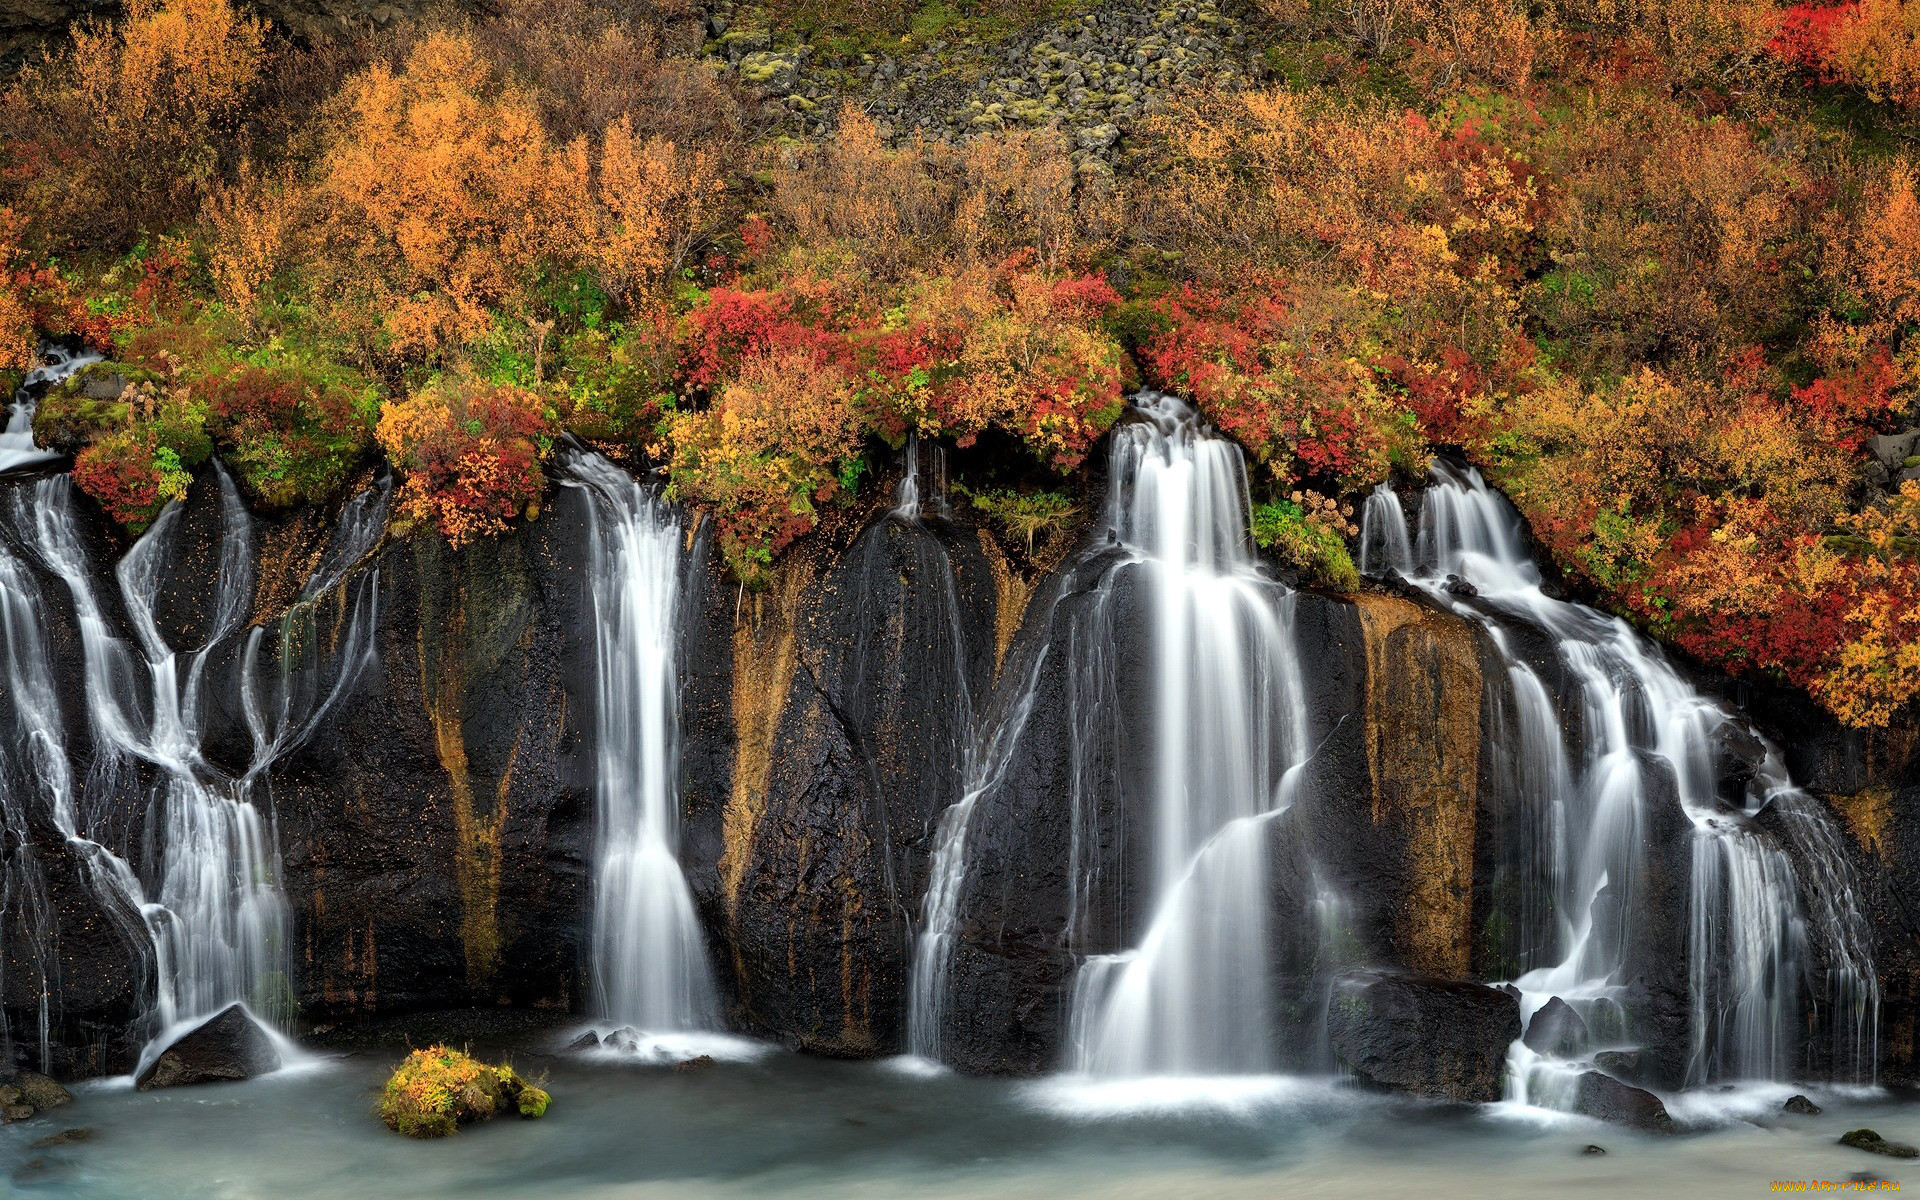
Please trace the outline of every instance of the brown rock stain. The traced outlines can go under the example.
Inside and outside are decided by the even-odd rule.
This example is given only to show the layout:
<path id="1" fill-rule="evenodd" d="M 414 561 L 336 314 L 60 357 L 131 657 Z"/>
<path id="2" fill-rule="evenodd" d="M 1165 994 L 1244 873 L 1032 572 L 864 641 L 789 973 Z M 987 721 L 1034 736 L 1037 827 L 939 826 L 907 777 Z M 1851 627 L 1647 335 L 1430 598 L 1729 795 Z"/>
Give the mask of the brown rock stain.
<path id="1" fill-rule="evenodd" d="M 771 755 L 796 665 L 796 622 L 799 606 L 813 575 L 812 566 L 793 555 L 776 568 L 770 588 L 742 599 L 743 608 L 734 623 L 732 705 L 737 747 L 731 794 L 722 817 L 723 852 L 717 865 L 729 915 L 736 915 L 755 836 L 767 805 L 772 765 Z"/>
<path id="2" fill-rule="evenodd" d="M 1012 641 L 1020 626 L 1034 590 L 1032 582 L 1020 574 L 995 539 L 984 528 L 977 531 L 979 544 L 993 576 L 995 588 L 995 676 L 999 675 Z"/>
<path id="3" fill-rule="evenodd" d="M 1865 853 L 1886 862 L 1892 845 L 1891 836 L 1894 820 L 1892 787 L 1877 784 L 1852 795 L 1826 795 L 1825 800 L 1838 813 L 1851 836 Z"/>
<path id="4" fill-rule="evenodd" d="M 1479 761 L 1482 681 L 1471 630 L 1463 622 L 1398 598 L 1367 594 L 1354 597 L 1364 638 L 1367 684 L 1363 720 L 1375 826 L 1404 836 L 1409 887 L 1398 937 L 1408 966 L 1442 978 L 1465 978 L 1470 972 L 1472 888 Z"/>

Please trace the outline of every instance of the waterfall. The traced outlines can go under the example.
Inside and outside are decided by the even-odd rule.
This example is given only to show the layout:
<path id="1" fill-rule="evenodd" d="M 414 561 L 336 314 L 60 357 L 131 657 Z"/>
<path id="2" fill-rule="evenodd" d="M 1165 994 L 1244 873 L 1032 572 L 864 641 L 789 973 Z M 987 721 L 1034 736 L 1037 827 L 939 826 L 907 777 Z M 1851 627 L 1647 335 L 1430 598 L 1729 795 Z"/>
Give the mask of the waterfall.
<path id="1" fill-rule="evenodd" d="M 231 777 L 204 758 L 209 678 L 217 648 L 240 632 L 254 604 L 251 519 L 230 477 L 216 470 L 220 533 L 204 639 L 188 650 L 172 647 L 156 616 L 184 509 L 171 503 L 116 566 L 112 607 L 83 548 L 72 484 L 64 475 L 14 489 L 11 498 L 16 536 L 71 594 L 82 647 L 85 706 L 94 741 L 88 773 L 76 794 L 59 737 L 59 708 L 42 640 L 9 623 L 8 648 L 16 720 L 32 726 L 53 822 L 82 853 L 102 902 L 139 911 L 152 946 L 155 992 L 143 1024 L 148 1040 L 142 1067 L 179 1032 L 238 1000 L 272 1023 L 291 1017 L 286 906 L 278 885 L 280 864 L 265 777 L 278 758 L 303 741 L 369 662 L 378 572 L 363 571 L 352 581 L 332 653 L 323 655 L 317 637 L 289 638 L 293 625 L 283 624 L 281 669 L 261 671 L 257 628 L 235 664 L 255 751 L 244 773 Z M 308 610 L 324 594 L 337 594 L 385 525 L 385 487 L 353 501 L 301 597 Z M 23 572 L 0 570 L 0 582 L 11 597 L 29 587 Z M 114 839 L 133 843 L 140 852 L 126 861 L 102 848 Z M 131 808 L 138 826 L 115 830 L 115 811 Z M 132 639 L 116 634 L 115 617 L 124 617 Z M 304 667 L 294 662 L 291 640 L 301 643 Z"/>
<path id="2" fill-rule="evenodd" d="M 905 468 L 901 481 L 897 487 L 893 515 L 905 521 L 916 522 L 921 519 L 924 509 L 930 509 L 933 515 L 946 519 L 951 517 L 947 496 L 947 472 L 945 447 L 937 443 L 931 445 L 932 469 L 926 487 L 930 488 L 924 496 L 921 466 L 922 450 L 918 433 L 911 432 L 903 452 Z"/>
<path id="3" fill-rule="evenodd" d="M 1050 654 L 1063 653 L 1072 738 L 1070 945 L 1088 941 L 1100 846 L 1121 835 L 1147 847 L 1143 930 L 1134 946 L 1114 952 L 1087 952 L 1073 985 L 1066 1068 L 1093 1079 L 1264 1074 L 1277 1068 L 1270 1016 L 1267 863 L 1271 819 L 1285 810 L 1306 742 L 1302 690 L 1290 642 L 1291 595 L 1259 571 L 1250 539 L 1244 465 L 1236 446 L 1203 430 L 1190 407 L 1169 396 L 1143 393 L 1113 439 L 1104 539 L 1080 553 L 1079 564 L 1095 574 L 1075 610 L 1063 647 L 1042 647 L 1029 658 L 987 741 L 969 761 L 965 791 L 940 822 L 912 972 L 909 1046 L 918 1060 L 939 1062 L 948 1021 L 947 996 L 976 804 L 998 786 L 1035 706 Z M 1122 723 L 1146 732 L 1138 790 L 1151 799 L 1142 829 L 1100 829 L 1101 807 L 1124 788 L 1103 752 Z M 1152 680 L 1124 680 L 1114 657 L 1121 643 L 1144 640 L 1150 646 Z"/>
<path id="4" fill-rule="evenodd" d="M 967 863 L 968 837 L 979 798 L 998 784 L 1033 710 L 1039 677 L 1047 659 L 1043 650 L 1031 665 L 1010 715 L 998 724 L 984 750 L 968 758 L 964 795 L 941 816 L 934 841 L 928 889 L 923 902 L 921 928 L 916 938 L 909 982 L 908 1060 L 919 1069 L 937 1068 L 943 1061 L 943 1041 L 948 1018 L 948 979 Z"/>
<path id="5" fill-rule="evenodd" d="M 595 862 L 592 977 L 596 1004 L 602 1017 L 652 1036 L 717 1029 L 718 1009 L 703 933 L 678 856 L 679 683 L 676 669 L 682 533 L 678 517 L 665 503 L 599 454 L 577 453 L 569 460 L 567 484 L 580 489 L 590 502 L 589 570 L 598 672 L 596 728 L 598 737 L 596 793 L 599 843 Z"/>
<path id="6" fill-rule="evenodd" d="M 53 344 L 42 344 L 40 354 L 47 362 L 27 373 L 14 395 L 10 416 L 4 432 L 0 432 L 0 473 L 60 458 L 59 452 L 39 448 L 34 443 L 32 426 L 37 406 L 37 396 L 47 387 L 56 385 L 85 367 L 103 359 L 97 352 L 72 350 Z"/>
<path id="7" fill-rule="evenodd" d="M 1879 998 L 1863 918 L 1851 898 L 1852 874 L 1831 821 L 1788 781 L 1776 754 L 1769 753 L 1740 807 L 1715 796 L 1714 738 L 1733 716 L 1695 691 L 1651 642 L 1622 621 L 1546 593 L 1516 512 L 1473 471 L 1437 462 L 1421 508 L 1417 537 L 1410 540 L 1397 498 L 1383 488 L 1368 500 L 1361 543 L 1371 573 L 1396 570 L 1487 631 L 1507 663 L 1513 703 L 1501 733 L 1510 786 L 1534 810 L 1532 868 L 1524 874 L 1514 961 L 1525 1017 L 1556 995 L 1582 1013 L 1597 1047 L 1629 1044 L 1644 1031 L 1628 1028 L 1628 964 L 1645 915 L 1633 911 L 1629 897 L 1650 866 L 1645 860 L 1659 776 L 1668 775 L 1692 837 L 1688 881 L 1685 980 L 1689 1087 L 1724 1080 L 1784 1078 L 1793 1068 L 1794 1033 L 1802 1012 L 1801 980 L 1811 972 L 1801 897 L 1813 898 L 1815 927 L 1831 958 L 1820 995 L 1836 1025 L 1836 1052 L 1856 1078 L 1871 1078 Z M 1520 1101 L 1558 1105 L 1569 1101 L 1571 1073 L 1583 1067 L 1547 1061 L 1516 1042 L 1510 1086 Z M 1567 692 L 1560 716 L 1534 667 L 1514 651 L 1512 634 L 1525 628 L 1546 634 Z M 1759 819 L 1768 807 L 1791 824 L 1796 848 L 1812 877 L 1796 870 L 1794 855 L 1761 830 Z M 1567 754 L 1570 731 L 1580 752 Z"/>
<path id="8" fill-rule="evenodd" d="M 1191 408 L 1168 396 L 1142 396 L 1135 404 L 1143 418 L 1116 432 L 1107 525 L 1114 539 L 1134 553 L 1120 571 L 1138 574 L 1151 599 L 1154 672 L 1151 763 L 1151 918 L 1137 947 L 1088 959 L 1075 989 L 1070 1070 L 1095 1076 L 1262 1074 L 1276 1069 L 1268 993 L 1267 822 L 1287 807 L 1287 769 L 1300 761 L 1307 743 L 1303 691 L 1289 634 L 1293 598 L 1259 571 L 1252 549 L 1244 466 L 1238 447 L 1201 429 Z"/>

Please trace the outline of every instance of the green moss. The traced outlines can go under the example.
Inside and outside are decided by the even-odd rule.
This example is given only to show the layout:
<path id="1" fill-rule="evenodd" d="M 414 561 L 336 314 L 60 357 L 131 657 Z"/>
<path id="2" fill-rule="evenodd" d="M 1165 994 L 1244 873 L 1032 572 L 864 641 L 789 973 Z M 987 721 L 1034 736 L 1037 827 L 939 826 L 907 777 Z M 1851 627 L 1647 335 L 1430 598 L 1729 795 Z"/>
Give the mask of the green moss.
<path id="1" fill-rule="evenodd" d="M 388 1127 L 409 1137 L 434 1138 L 452 1135 L 460 1125 L 485 1120 L 510 1107 L 528 1120 L 545 1115 L 551 1100 L 548 1092 L 521 1078 L 510 1066 L 491 1067 L 462 1052 L 442 1045 L 412 1052 L 393 1073 L 384 1088 L 377 1112 Z"/>
<path id="2" fill-rule="evenodd" d="M 1280 499 L 1254 507 L 1252 515 L 1252 533 L 1258 546 L 1274 552 L 1284 561 L 1305 573 L 1312 581 L 1336 590 L 1351 591 L 1359 588 L 1359 576 L 1345 542 L 1331 530 L 1308 520 L 1303 509 L 1289 500 Z"/>

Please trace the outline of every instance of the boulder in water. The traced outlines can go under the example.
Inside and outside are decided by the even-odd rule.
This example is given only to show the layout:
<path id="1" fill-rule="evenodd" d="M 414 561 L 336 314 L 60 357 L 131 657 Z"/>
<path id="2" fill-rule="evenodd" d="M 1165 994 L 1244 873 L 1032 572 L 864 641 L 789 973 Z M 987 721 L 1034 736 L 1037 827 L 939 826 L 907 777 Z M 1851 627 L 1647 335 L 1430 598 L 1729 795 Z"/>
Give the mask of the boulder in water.
<path id="1" fill-rule="evenodd" d="M 633 1053 L 639 1051 L 640 1045 L 637 1033 L 632 1028 L 622 1028 L 608 1033 L 601 1042 L 606 1048 L 626 1053 Z"/>
<path id="2" fill-rule="evenodd" d="M 1652 1133 L 1668 1134 L 1675 1131 L 1675 1126 L 1662 1101 L 1652 1093 L 1625 1083 L 1597 1071 L 1588 1071 L 1579 1076 L 1574 1105 L 1575 1111 L 1593 1118 Z"/>
<path id="3" fill-rule="evenodd" d="M 1562 1058 L 1572 1057 L 1582 1050 L 1589 1040 L 1588 1027 L 1580 1014 L 1559 997 L 1553 997 L 1530 1019 L 1524 1037 L 1524 1044 L 1537 1053 Z"/>
<path id="4" fill-rule="evenodd" d="M 601 1043 L 599 1035 L 594 1030 L 588 1030 L 569 1042 L 567 1048 L 571 1050 L 585 1050 L 599 1047 Z"/>
<path id="5" fill-rule="evenodd" d="M 1471 1102 L 1493 1102 L 1502 1096 L 1507 1048 L 1522 1033 L 1518 1005 L 1513 997 L 1495 988 L 1473 983 L 1362 972 L 1338 980 L 1328 1016 L 1329 1033 L 1337 1055 L 1365 1083 L 1401 1093 Z"/>
<path id="6" fill-rule="evenodd" d="M 1641 1083 L 1642 1053 L 1639 1049 L 1600 1051 L 1593 1056 L 1594 1065 L 1605 1073 L 1623 1081 L 1636 1084 Z"/>
<path id="7" fill-rule="evenodd" d="M 78 1127 L 64 1130 L 41 1138 L 30 1144 L 30 1149 L 50 1149 L 84 1142 L 91 1139 L 94 1131 L 88 1127 Z"/>
<path id="8" fill-rule="evenodd" d="M 1602 1156 L 1608 1153 L 1604 1147 L 1596 1144 L 1587 1144 L 1582 1151 L 1583 1155 L 1590 1156 Z"/>
<path id="9" fill-rule="evenodd" d="M 1783 1105 L 1781 1112 L 1802 1115 L 1820 1115 L 1824 1110 L 1804 1095 L 1796 1094 L 1788 1099 Z"/>
<path id="10" fill-rule="evenodd" d="M 9 1123 L 25 1119 L 70 1102 L 72 1097 L 62 1086 L 49 1077 L 35 1072 L 23 1071 L 0 1078 L 0 1118 Z"/>
<path id="11" fill-rule="evenodd" d="M 238 1004 L 233 1004 L 175 1041 L 137 1078 L 136 1087 L 142 1091 L 163 1087 L 248 1079 L 278 1069 L 282 1061 L 270 1035 Z"/>
<path id="12" fill-rule="evenodd" d="M 675 1064 L 675 1070 L 684 1072 L 702 1070 L 712 1067 L 715 1061 L 711 1056 L 702 1054 Z"/>
<path id="13" fill-rule="evenodd" d="M 1840 1144 L 1866 1151 L 1899 1158 L 1911 1158 L 1920 1157 L 1920 1150 L 1905 1144 L 1888 1141 L 1871 1129 L 1862 1128 L 1847 1132 L 1839 1140 Z"/>

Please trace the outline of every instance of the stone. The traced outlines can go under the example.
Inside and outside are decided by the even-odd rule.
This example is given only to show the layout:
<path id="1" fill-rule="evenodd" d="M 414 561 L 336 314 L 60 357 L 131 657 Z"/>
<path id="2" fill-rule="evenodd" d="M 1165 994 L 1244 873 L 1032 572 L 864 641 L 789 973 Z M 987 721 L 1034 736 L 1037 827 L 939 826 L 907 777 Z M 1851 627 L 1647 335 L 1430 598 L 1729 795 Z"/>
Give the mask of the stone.
<path id="1" fill-rule="evenodd" d="M 635 1052 L 640 1048 L 636 1033 L 631 1029 L 623 1028 L 609 1033 L 604 1039 L 603 1043 L 607 1048 L 628 1053 Z"/>
<path id="2" fill-rule="evenodd" d="M 1572 1057 L 1580 1052 L 1589 1041 L 1589 1030 L 1583 1018 L 1561 998 L 1553 997 L 1535 1014 L 1528 1025 L 1523 1040 L 1526 1045 L 1537 1053 L 1560 1058 Z"/>
<path id="3" fill-rule="evenodd" d="M 1650 1133 L 1668 1134 L 1675 1131 L 1674 1124 L 1662 1101 L 1652 1093 L 1625 1083 L 1597 1071 L 1587 1071 L 1577 1081 L 1574 1110 L 1586 1116 Z"/>
<path id="4" fill-rule="evenodd" d="M 1607 1074 L 1627 1082 L 1639 1082 L 1642 1068 L 1642 1053 L 1638 1050 L 1610 1050 L 1596 1053 L 1593 1059 L 1595 1066 Z"/>
<path id="5" fill-rule="evenodd" d="M 704 1054 L 676 1063 L 675 1071 L 695 1071 L 702 1070 L 712 1067 L 716 1061 L 709 1055 Z"/>
<path id="6" fill-rule="evenodd" d="M 94 1131 L 86 1126 L 68 1129 L 41 1138 L 30 1144 L 30 1149 L 47 1149 L 84 1142 L 92 1138 Z"/>
<path id="7" fill-rule="evenodd" d="M 137 1090 L 248 1079 L 278 1069 L 281 1057 L 270 1035 L 238 1004 L 233 1004 L 176 1040 L 136 1079 Z"/>
<path id="8" fill-rule="evenodd" d="M 1605 1148 L 1596 1144 L 1588 1144 L 1582 1149 L 1582 1154 L 1588 1156 L 1602 1156 L 1608 1153 Z"/>
<path id="9" fill-rule="evenodd" d="M 1897 433 L 1871 436 L 1868 440 L 1868 449 L 1876 461 L 1890 469 L 1900 467 L 1913 450 L 1916 440 L 1920 438 L 1920 430 L 1906 430 Z"/>
<path id="10" fill-rule="evenodd" d="M 1337 1055 L 1362 1082 L 1405 1094 L 1488 1104 L 1502 1097 L 1508 1047 L 1522 1033 L 1518 1005 L 1513 997 L 1494 988 L 1473 983 L 1368 972 L 1345 976 L 1336 982 L 1328 1014 L 1329 1035 Z"/>
<path id="11" fill-rule="evenodd" d="M 601 1043 L 599 1035 L 594 1031 L 588 1030 L 569 1042 L 567 1048 L 571 1050 L 584 1050 L 598 1047 Z"/>
<path id="12" fill-rule="evenodd" d="M 1788 1099 L 1782 1106 L 1781 1112 L 1802 1115 L 1820 1115 L 1824 1110 L 1804 1095 L 1796 1094 Z"/>
<path id="13" fill-rule="evenodd" d="M 1920 1151 L 1909 1145 L 1888 1141 L 1871 1129 L 1863 1128 L 1846 1132 L 1839 1140 L 1839 1144 L 1865 1151 L 1900 1158 L 1911 1158 L 1920 1157 Z"/>

